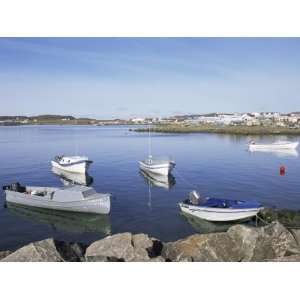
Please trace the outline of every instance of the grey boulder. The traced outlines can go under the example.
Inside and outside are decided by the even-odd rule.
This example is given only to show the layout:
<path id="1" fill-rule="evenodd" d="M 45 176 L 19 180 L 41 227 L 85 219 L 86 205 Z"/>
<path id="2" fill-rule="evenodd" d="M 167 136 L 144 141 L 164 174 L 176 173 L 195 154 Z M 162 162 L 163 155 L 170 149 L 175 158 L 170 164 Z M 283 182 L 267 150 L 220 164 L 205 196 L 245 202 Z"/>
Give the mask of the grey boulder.
<path id="1" fill-rule="evenodd" d="M 151 238 L 147 235 L 143 234 L 137 234 L 133 235 L 130 233 L 122 233 L 120 234 L 116 234 L 95 242 L 90 245 L 86 250 L 85 256 L 87 261 L 111 261 L 112 258 L 114 262 L 115 261 L 119 261 L 138 262 L 149 261 L 153 258 L 160 256 L 162 247 L 162 243 L 155 239 Z"/>
<path id="2" fill-rule="evenodd" d="M 263 227 L 257 228 L 244 225 L 236 225 L 231 227 L 227 232 L 232 239 L 242 251 L 242 261 L 264 261 L 264 260 L 280 258 L 294 254 L 300 254 L 300 249 L 290 231 L 286 229 L 283 225 L 278 222 L 274 222 L 269 225 Z"/>
<path id="3" fill-rule="evenodd" d="M 162 252 L 162 256 L 168 261 L 179 261 L 183 262 L 196 261 L 206 262 L 229 261 L 240 261 L 242 257 L 241 252 L 239 248 L 230 237 L 227 233 L 213 233 L 211 234 L 196 234 L 184 239 L 178 241 L 165 244 Z"/>
<path id="4" fill-rule="evenodd" d="M 4 262 L 60 262 L 64 261 L 64 260 L 56 248 L 55 241 L 52 239 L 48 239 L 37 242 L 31 243 L 28 245 L 24 246 L 16 251 L 7 256 L 0 261 Z"/>

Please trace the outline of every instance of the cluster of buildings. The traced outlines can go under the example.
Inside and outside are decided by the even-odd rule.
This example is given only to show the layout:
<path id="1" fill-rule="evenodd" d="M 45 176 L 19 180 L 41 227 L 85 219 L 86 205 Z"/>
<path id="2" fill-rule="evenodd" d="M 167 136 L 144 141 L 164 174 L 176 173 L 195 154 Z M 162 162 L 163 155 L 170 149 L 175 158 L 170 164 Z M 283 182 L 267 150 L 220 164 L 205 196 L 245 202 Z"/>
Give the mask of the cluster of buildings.
<path id="1" fill-rule="evenodd" d="M 235 126 L 239 125 L 248 126 L 262 126 L 281 127 L 300 128 L 300 113 L 295 113 L 283 114 L 275 112 L 265 112 L 259 113 L 255 112 L 253 113 L 237 113 L 231 114 L 217 113 L 205 115 L 193 115 L 173 117 L 168 120 L 170 122 L 177 123 L 200 124 L 209 124 L 223 126 Z"/>
<path id="2" fill-rule="evenodd" d="M 127 122 L 135 124 L 144 124 L 149 123 L 158 124 L 162 124 L 166 123 L 170 124 L 192 124 L 197 125 L 204 124 L 208 124 L 220 126 L 235 126 L 239 125 L 248 126 L 264 126 L 300 128 L 300 113 L 294 113 L 284 114 L 276 112 L 254 112 L 250 113 L 233 113 L 229 114 L 223 113 L 215 113 L 203 115 L 184 115 L 165 118 L 136 118 L 128 120 Z"/>

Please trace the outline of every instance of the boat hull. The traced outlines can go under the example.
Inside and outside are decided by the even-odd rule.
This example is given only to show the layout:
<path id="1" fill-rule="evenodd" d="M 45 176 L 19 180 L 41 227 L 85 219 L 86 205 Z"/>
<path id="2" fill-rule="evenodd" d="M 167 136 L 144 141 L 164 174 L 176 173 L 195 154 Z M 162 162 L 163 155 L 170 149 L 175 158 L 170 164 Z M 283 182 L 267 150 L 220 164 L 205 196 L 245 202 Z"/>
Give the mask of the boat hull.
<path id="1" fill-rule="evenodd" d="M 54 167 L 61 170 L 73 173 L 78 173 L 83 174 L 87 172 L 89 168 L 90 164 L 90 162 L 86 161 L 84 161 L 67 165 L 63 165 L 55 161 L 51 161 L 52 167 Z"/>
<path id="2" fill-rule="evenodd" d="M 300 142 L 295 142 L 293 143 L 273 144 L 251 144 L 249 145 L 249 149 L 250 151 L 259 150 L 294 150 L 298 147 L 299 143 Z"/>
<path id="3" fill-rule="evenodd" d="M 175 166 L 175 164 L 170 162 L 161 164 L 147 164 L 141 161 L 139 162 L 140 168 L 140 169 L 144 171 L 144 172 L 161 175 L 168 176 L 171 172 Z"/>
<path id="4" fill-rule="evenodd" d="M 241 220 L 246 220 L 251 218 L 257 215 L 262 208 L 254 208 L 240 209 L 218 208 L 203 207 L 199 206 L 189 205 L 184 203 L 180 203 L 179 205 L 182 212 L 207 221 L 218 222 L 231 222 Z"/>
<path id="5" fill-rule="evenodd" d="M 6 197 L 6 202 L 11 203 L 17 204 L 34 207 L 50 209 L 55 210 L 65 211 L 86 213 L 101 214 L 108 214 L 110 211 L 111 194 L 97 194 L 100 196 L 97 198 L 89 199 L 85 199 L 81 201 L 55 201 L 49 197 L 43 197 L 22 193 L 7 190 L 5 191 Z"/>

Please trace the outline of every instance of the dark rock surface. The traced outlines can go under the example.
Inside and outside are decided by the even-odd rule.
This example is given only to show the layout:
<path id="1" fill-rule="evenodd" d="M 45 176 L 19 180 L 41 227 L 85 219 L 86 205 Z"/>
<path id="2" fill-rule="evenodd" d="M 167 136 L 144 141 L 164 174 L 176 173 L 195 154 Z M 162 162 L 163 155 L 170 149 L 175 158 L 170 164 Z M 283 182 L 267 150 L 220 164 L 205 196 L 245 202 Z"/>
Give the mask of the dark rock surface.
<path id="1" fill-rule="evenodd" d="M 0 251 L 0 261 L 12 253 L 11 251 Z"/>
<path id="2" fill-rule="evenodd" d="M 85 253 L 87 246 L 79 243 L 68 243 L 60 241 L 54 241 L 57 250 L 65 261 L 76 262 L 85 261 Z"/>
<path id="3" fill-rule="evenodd" d="M 300 211 L 284 209 L 283 209 L 264 208 L 259 214 L 259 216 L 263 218 L 267 223 L 270 223 L 276 221 L 280 222 L 283 226 L 291 228 L 300 228 Z"/>

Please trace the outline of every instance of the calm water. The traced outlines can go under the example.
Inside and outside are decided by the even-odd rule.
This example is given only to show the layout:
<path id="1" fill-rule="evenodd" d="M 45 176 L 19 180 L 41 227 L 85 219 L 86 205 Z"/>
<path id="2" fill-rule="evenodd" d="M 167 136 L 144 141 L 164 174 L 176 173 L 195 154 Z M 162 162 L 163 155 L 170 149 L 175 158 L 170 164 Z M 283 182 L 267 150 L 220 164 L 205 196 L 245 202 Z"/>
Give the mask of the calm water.
<path id="1" fill-rule="evenodd" d="M 300 209 L 300 158 L 294 153 L 249 153 L 246 149 L 246 144 L 250 138 L 226 135 L 200 134 L 179 135 L 175 134 L 152 134 L 153 154 L 170 154 L 176 159 L 177 165 L 170 182 L 158 182 L 139 173 L 137 161 L 147 156 L 147 133 L 136 133 L 129 131 L 127 127 L 59 126 L 24 126 L 20 127 L 0 127 L 0 145 L 1 149 L 0 184 L 3 185 L 18 181 L 25 185 L 63 186 L 62 179 L 52 173 L 50 165 L 51 158 L 58 154 L 86 154 L 94 161 L 88 174 L 93 178 L 93 186 L 100 192 L 111 192 L 114 196 L 110 216 L 95 216 L 65 213 L 10 206 L 4 209 L 4 193 L 0 197 L 0 250 L 15 248 L 30 242 L 50 237 L 71 241 L 91 242 L 108 234 L 128 231 L 137 233 L 144 232 L 166 241 L 178 239 L 195 232 L 205 232 L 223 229 L 210 224 L 189 220 L 180 214 L 177 203 L 186 197 L 188 192 L 196 186 L 201 195 L 210 196 L 249 199 L 257 199 L 267 206 L 296 209 Z M 279 166 L 285 164 L 287 172 L 285 176 L 279 176 Z M 261 141 L 273 141 L 276 137 L 261 137 Z M 296 136 L 290 139 L 298 140 Z"/>

